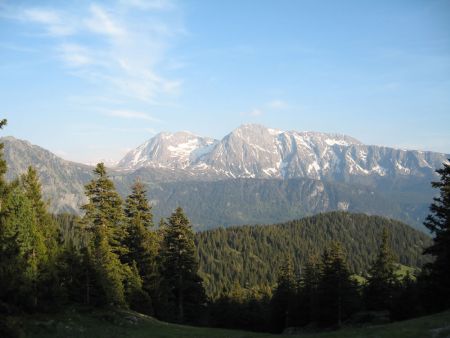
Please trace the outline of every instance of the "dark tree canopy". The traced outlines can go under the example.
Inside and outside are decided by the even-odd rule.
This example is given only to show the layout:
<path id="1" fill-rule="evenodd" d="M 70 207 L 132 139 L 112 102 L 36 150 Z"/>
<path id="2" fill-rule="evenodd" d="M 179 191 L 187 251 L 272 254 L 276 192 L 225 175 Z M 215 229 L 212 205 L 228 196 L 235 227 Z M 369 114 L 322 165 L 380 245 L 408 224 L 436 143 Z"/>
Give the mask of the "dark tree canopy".
<path id="1" fill-rule="evenodd" d="M 181 322 L 184 321 L 186 316 L 191 317 L 197 312 L 205 300 L 205 296 L 202 281 L 198 274 L 198 270 L 199 266 L 197 252 L 194 241 L 194 235 L 191 225 L 182 208 L 178 207 L 175 211 L 169 218 L 163 229 L 163 239 L 160 250 L 161 268 L 161 274 L 163 278 L 165 287 L 168 291 L 168 305 L 176 319 Z"/>
<path id="2" fill-rule="evenodd" d="M 430 205 L 430 213 L 423 224 L 435 235 L 433 239 L 433 244 L 426 249 L 424 253 L 434 256 L 434 261 L 426 266 L 427 277 L 431 288 L 435 294 L 434 297 L 436 300 L 436 308 L 441 309 L 450 307 L 450 163 L 448 162 L 443 164 L 444 167 L 435 171 L 440 175 L 440 180 L 432 183 L 433 187 L 439 189 L 439 196 L 434 198 L 434 202 Z"/>
<path id="3" fill-rule="evenodd" d="M 389 245 L 389 232 L 387 228 L 384 227 L 378 254 L 371 266 L 369 271 L 369 275 L 367 279 L 366 296 L 367 307 L 371 310 L 388 310 L 391 308 L 393 293 L 397 282 L 397 278 L 395 274 L 396 269 L 395 262 L 395 257 Z"/>

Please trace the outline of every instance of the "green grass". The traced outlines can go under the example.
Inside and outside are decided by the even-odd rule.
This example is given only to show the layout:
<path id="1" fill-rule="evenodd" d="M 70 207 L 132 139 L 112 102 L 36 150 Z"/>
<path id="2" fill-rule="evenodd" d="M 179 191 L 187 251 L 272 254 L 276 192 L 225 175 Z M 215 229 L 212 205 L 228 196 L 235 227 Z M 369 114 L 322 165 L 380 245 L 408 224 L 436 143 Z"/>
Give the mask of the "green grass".
<path id="1" fill-rule="evenodd" d="M 415 278 L 415 276 L 414 276 L 417 271 L 418 270 L 414 268 L 400 264 L 396 264 L 397 270 L 396 269 L 396 274 L 399 279 L 403 279 L 408 273 L 414 280 Z"/>
<path id="2" fill-rule="evenodd" d="M 413 267 L 407 266 L 400 264 L 396 263 L 395 266 L 396 267 L 395 274 L 398 279 L 401 280 L 407 276 L 409 274 L 410 277 L 414 280 L 415 280 L 415 275 L 417 272 L 419 270 Z M 355 274 L 351 276 L 357 282 L 361 285 L 365 284 L 368 280 L 366 278 L 360 275 Z"/>
<path id="3" fill-rule="evenodd" d="M 150 337 L 187 337 L 185 338 L 193 337 L 241 338 L 254 337 L 273 337 L 273 335 L 267 334 L 255 334 L 251 332 L 207 328 L 179 325 L 162 322 L 151 317 L 147 316 L 131 311 L 117 310 L 85 309 L 76 308 L 78 309 L 69 309 L 62 313 L 51 315 L 36 315 L 21 319 L 27 337 L 35 338 L 60 337 L 68 338 L 89 337 L 95 338 Z"/>
<path id="4" fill-rule="evenodd" d="M 261 334 L 241 331 L 194 327 L 166 323 L 147 316 L 130 311 L 121 311 L 82 309 L 77 308 L 64 311 L 54 315 L 38 315 L 22 318 L 23 327 L 27 337 L 35 338 L 52 337 L 63 337 L 67 338 L 78 337 L 112 338 L 117 337 L 177 337 L 216 338 L 275 337 L 340 338 L 346 337 L 401 338 L 399 337 L 418 338 L 430 337 L 435 338 L 450 336 L 450 311 L 406 321 L 383 325 L 360 328 L 348 328 L 336 331 L 314 334 L 292 335 L 287 336 L 279 335 Z"/>

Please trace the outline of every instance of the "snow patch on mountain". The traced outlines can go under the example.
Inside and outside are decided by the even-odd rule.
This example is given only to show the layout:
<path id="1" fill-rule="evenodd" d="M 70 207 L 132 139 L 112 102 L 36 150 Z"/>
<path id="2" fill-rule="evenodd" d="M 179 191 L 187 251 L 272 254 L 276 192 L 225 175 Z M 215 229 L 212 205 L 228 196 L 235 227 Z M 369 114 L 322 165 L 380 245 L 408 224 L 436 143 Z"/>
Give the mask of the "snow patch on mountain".
<path id="1" fill-rule="evenodd" d="M 352 176 L 365 176 L 382 177 L 392 175 L 416 175 L 421 176 L 430 174 L 445 161 L 447 155 L 429 152 L 407 151 L 385 147 L 369 146 L 347 135 L 302 131 L 286 131 L 268 128 L 258 125 L 247 124 L 239 127 L 220 140 L 199 136 L 189 132 L 163 133 L 157 135 L 126 155 L 118 164 L 119 169 L 134 170 L 143 167 L 165 168 L 186 170 L 190 175 L 204 174 L 232 178 L 290 178 L 301 177 L 317 179 L 340 179 Z"/>

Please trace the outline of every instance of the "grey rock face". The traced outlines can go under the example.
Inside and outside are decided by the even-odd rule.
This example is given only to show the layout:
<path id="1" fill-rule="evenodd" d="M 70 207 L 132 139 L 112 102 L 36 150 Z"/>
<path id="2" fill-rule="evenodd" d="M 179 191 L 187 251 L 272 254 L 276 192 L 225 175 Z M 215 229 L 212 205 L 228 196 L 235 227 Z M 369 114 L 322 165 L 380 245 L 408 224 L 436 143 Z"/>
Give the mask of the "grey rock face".
<path id="1" fill-rule="evenodd" d="M 167 133 L 160 133 L 134 150 L 131 151 L 119 162 L 117 167 L 123 169 L 137 169 L 143 167 L 168 168 L 185 168 L 189 167 L 212 148 L 218 142 L 210 138 L 197 136 L 189 132 L 178 132 L 173 134 Z"/>
<path id="2" fill-rule="evenodd" d="M 354 138 L 344 135 L 309 132 L 285 131 L 271 129 L 258 125 L 242 125 L 219 141 L 183 132 L 173 134 L 161 133 L 125 156 L 119 163 L 119 168 L 135 169 L 145 167 L 174 168 L 182 168 L 193 173 L 209 172 L 226 177 L 239 178 L 305 178 L 347 181 L 388 177 L 433 177 L 434 170 L 446 162 L 449 155 L 438 153 L 396 149 L 363 144 Z"/>
<path id="3" fill-rule="evenodd" d="M 122 196 L 126 196 L 133 181 L 138 178 L 148 187 L 149 199 L 153 202 L 156 216 L 167 216 L 173 208 L 180 205 L 185 207 L 195 223 L 209 226 L 224 224 L 241 224 L 251 222 L 275 222 L 314 213 L 333 210 L 343 210 L 363 212 L 397 218 L 419 227 L 428 211 L 428 207 L 435 192 L 430 186 L 430 182 L 436 179 L 435 169 L 440 168 L 450 155 L 439 153 L 397 149 L 363 144 L 349 136 L 323 133 L 274 130 L 257 125 L 243 125 L 220 140 L 202 137 L 187 132 L 161 133 L 127 154 L 109 174 Z M 80 212 L 79 207 L 86 202 L 84 186 L 92 177 L 93 167 L 64 160 L 42 148 L 11 137 L 0 138 L 4 146 L 5 158 L 8 164 L 7 179 L 14 179 L 27 170 L 28 165 L 34 166 L 39 173 L 45 198 L 49 199 L 52 212 Z"/>
<path id="4" fill-rule="evenodd" d="M 0 139 L 0 143 L 4 143 L 4 156 L 8 165 L 7 179 L 11 180 L 16 178 L 21 174 L 27 171 L 28 166 L 34 166 L 39 174 L 42 186 L 44 197 L 50 200 L 51 209 L 61 212 L 77 212 L 80 205 L 85 203 L 84 186 L 92 177 L 92 171 L 93 167 L 64 160 L 58 157 L 49 151 L 25 141 L 16 139 L 12 137 L 4 137 Z"/>

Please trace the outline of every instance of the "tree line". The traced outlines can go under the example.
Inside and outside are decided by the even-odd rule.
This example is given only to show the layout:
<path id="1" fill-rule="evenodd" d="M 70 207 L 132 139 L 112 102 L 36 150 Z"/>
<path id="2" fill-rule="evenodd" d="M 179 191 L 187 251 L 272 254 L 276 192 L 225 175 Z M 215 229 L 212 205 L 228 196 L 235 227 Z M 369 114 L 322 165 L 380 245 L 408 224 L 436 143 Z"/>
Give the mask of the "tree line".
<path id="1" fill-rule="evenodd" d="M 242 280 L 235 279 L 214 297 L 207 297 L 202 276 L 199 270 L 199 258 L 195 235 L 188 219 L 181 208 L 177 208 L 168 218 L 162 219 L 156 228 L 144 186 L 138 181 L 134 183 L 130 195 L 123 201 L 101 162 L 94 170 L 95 177 L 84 187 L 88 202 L 82 206 L 83 216 L 79 218 L 69 215 L 51 216 L 43 198 L 36 170 L 31 167 L 10 183 L 5 178 L 7 167 L 0 147 L 0 335 L 7 336 L 16 332 L 8 318 L 25 313 L 53 311 L 70 304 L 99 307 L 129 308 L 167 321 L 263 331 L 280 332 L 288 328 L 310 328 L 339 327 L 343 324 L 403 319 L 450 307 L 450 164 L 439 170 L 441 180 L 432 184 L 441 191 L 431 207 L 431 213 L 424 224 L 434 233 L 433 243 L 424 251 L 435 259 L 426 262 L 420 274 L 399 280 L 395 272 L 397 259 L 387 229 L 380 238 L 376 258 L 367 264 L 367 280 L 362 283 L 353 277 L 346 255 L 347 248 L 338 242 L 323 242 L 321 253 L 316 249 L 304 262 L 289 253 L 282 259 L 275 286 L 267 284 L 246 285 Z M 220 237 L 216 237 L 212 246 L 221 247 Z M 282 253 L 284 249 L 274 242 L 269 243 Z M 0 129 L 7 121 L 1 120 Z"/>

